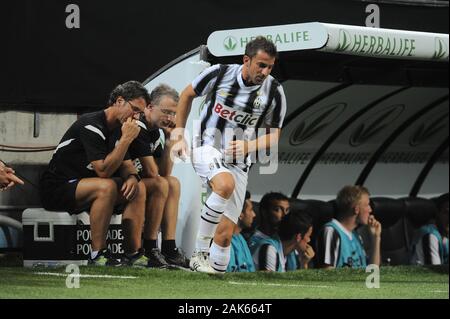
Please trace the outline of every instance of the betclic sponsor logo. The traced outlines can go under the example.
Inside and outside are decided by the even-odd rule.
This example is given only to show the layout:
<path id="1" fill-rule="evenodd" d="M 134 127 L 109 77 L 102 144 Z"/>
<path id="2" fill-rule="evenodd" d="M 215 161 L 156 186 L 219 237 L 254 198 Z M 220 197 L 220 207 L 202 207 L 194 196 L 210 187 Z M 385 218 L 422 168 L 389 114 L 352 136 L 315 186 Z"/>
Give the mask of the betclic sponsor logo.
<path id="1" fill-rule="evenodd" d="M 214 108 L 214 112 L 220 117 L 230 122 L 241 125 L 245 125 L 251 127 L 255 127 L 260 116 L 254 116 L 248 113 L 236 110 L 230 107 L 217 103 Z"/>

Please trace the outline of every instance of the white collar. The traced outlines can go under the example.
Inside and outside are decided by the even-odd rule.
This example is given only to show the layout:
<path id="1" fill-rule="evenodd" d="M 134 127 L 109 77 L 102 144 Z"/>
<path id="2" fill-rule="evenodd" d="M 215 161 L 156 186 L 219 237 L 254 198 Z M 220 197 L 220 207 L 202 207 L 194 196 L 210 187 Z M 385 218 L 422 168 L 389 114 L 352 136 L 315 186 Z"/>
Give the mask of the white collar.
<path id="1" fill-rule="evenodd" d="M 244 89 L 251 91 L 253 91 L 261 87 L 261 85 L 257 85 L 249 86 L 245 85 L 242 74 L 243 65 L 241 65 L 238 70 L 237 77 L 238 82 L 241 88 Z"/>
<path id="2" fill-rule="evenodd" d="M 256 229 L 255 233 L 254 234 L 254 235 L 262 238 L 265 239 L 271 238 L 271 237 L 267 235 L 260 231 L 261 230 Z"/>
<path id="3" fill-rule="evenodd" d="M 353 238 L 352 232 L 348 231 L 338 220 L 333 218 L 332 220 L 344 233 L 348 236 L 351 241 Z"/>

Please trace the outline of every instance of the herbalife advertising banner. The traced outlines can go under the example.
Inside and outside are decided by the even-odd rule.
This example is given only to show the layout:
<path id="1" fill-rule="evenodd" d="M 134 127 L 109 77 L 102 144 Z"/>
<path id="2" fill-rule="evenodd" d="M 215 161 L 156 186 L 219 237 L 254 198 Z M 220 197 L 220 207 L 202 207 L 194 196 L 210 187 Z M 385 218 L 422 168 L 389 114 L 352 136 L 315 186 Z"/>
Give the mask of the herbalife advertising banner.
<path id="1" fill-rule="evenodd" d="M 209 36 L 207 44 L 210 52 L 216 56 L 232 56 L 244 54 L 246 44 L 257 36 L 262 35 L 270 39 L 276 44 L 279 51 L 289 51 L 315 49 L 322 51 L 374 57 L 425 60 L 448 61 L 449 57 L 449 35 L 443 34 L 386 29 L 330 24 L 314 22 L 313 23 L 295 24 L 254 28 L 219 31 L 214 32 Z"/>
<path id="2" fill-rule="evenodd" d="M 449 35 L 432 33 L 409 31 L 386 29 L 361 27 L 344 25 L 326 24 L 322 24 L 326 27 L 328 34 L 328 41 L 322 51 L 386 58 L 396 58 L 422 60 L 429 60 L 448 61 L 449 57 Z"/>
<path id="3" fill-rule="evenodd" d="M 290 51 L 312 49 L 316 49 L 324 47 L 327 41 L 328 34 L 326 29 L 321 23 L 306 23 L 302 24 L 295 24 L 264 27 L 218 31 L 212 33 L 209 37 L 207 43 L 208 48 L 211 53 L 216 56 L 230 56 L 243 55 L 247 43 L 258 36 L 262 35 L 270 39 L 276 44 L 279 51 Z"/>

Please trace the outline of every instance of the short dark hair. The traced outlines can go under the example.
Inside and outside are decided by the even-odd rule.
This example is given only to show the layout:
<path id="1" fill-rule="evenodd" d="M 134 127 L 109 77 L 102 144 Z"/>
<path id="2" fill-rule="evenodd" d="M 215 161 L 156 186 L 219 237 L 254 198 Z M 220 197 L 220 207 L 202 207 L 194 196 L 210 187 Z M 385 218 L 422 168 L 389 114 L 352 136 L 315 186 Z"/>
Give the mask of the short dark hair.
<path id="1" fill-rule="evenodd" d="M 245 55 L 246 55 L 251 58 L 252 58 L 257 55 L 258 51 L 263 51 L 269 55 L 270 56 L 276 58 L 278 58 L 278 54 L 277 49 L 274 43 L 270 40 L 262 36 L 258 36 L 253 40 L 247 43 L 245 51 Z"/>
<path id="2" fill-rule="evenodd" d="M 269 210 L 271 206 L 273 201 L 289 201 L 289 198 L 285 195 L 281 193 L 277 192 L 269 192 L 264 195 L 261 200 L 259 206 L 259 210 L 261 213 L 264 212 L 263 214 Z"/>
<path id="3" fill-rule="evenodd" d="M 126 101 L 130 101 L 134 99 L 141 98 L 145 98 L 147 105 L 150 101 L 150 97 L 148 91 L 140 82 L 136 81 L 129 81 L 122 84 L 119 84 L 110 94 L 108 105 L 109 106 L 113 105 L 117 100 L 120 97 L 124 98 Z"/>
<path id="4" fill-rule="evenodd" d="M 352 216 L 354 215 L 354 207 L 358 204 L 363 194 L 370 195 L 369 191 L 366 187 L 355 185 L 346 185 L 338 192 L 336 200 L 336 216 L 337 220 Z"/>
<path id="5" fill-rule="evenodd" d="M 312 227 L 313 223 L 312 217 L 305 212 L 295 209 L 288 214 L 284 216 L 280 223 L 279 230 L 279 236 L 282 241 L 291 240 L 296 234 L 301 234 L 303 238 L 308 231 Z"/>

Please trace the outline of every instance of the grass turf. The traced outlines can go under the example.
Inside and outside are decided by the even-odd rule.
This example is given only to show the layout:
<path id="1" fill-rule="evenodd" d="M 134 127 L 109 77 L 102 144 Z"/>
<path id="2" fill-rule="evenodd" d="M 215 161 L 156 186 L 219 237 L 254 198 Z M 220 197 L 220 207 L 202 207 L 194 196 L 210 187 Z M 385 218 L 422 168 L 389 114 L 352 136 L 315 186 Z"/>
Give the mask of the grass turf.
<path id="1" fill-rule="evenodd" d="M 80 289 L 70 289 L 66 288 L 66 273 L 64 268 L 51 269 L 47 268 L 26 269 L 21 267 L 2 266 L 0 270 L 0 299 L 16 298 L 117 298 L 188 299 L 297 299 L 306 298 L 320 299 L 387 298 L 404 298 L 449 299 L 449 280 L 448 267 L 382 267 L 380 271 L 380 288 L 368 289 L 365 284 L 368 274 L 362 270 L 343 269 L 331 270 L 310 269 L 281 274 L 277 273 L 226 274 L 221 277 L 183 271 L 173 271 L 135 268 L 80 267 L 80 274 L 98 276 L 128 276 L 137 278 L 80 277 Z M 39 272 L 59 273 L 59 276 L 36 274 Z"/>

